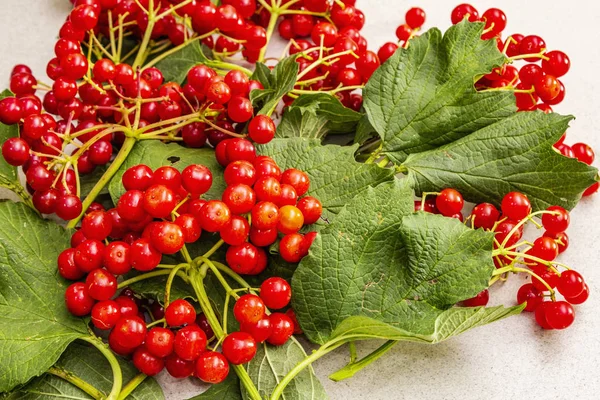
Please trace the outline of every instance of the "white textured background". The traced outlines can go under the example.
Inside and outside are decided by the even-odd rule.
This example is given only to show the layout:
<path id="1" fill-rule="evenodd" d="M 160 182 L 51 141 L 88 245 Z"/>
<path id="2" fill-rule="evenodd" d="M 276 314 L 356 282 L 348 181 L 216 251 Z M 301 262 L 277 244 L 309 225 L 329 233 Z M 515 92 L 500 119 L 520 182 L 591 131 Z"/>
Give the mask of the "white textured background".
<path id="1" fill-rule="evenodd" d="M 340 383 L 329 381 L 326 376 L 344 365 L 348 357 L 344 349 L 317 363 L 315 368 L 332 399 L 464 399 L 520 399 L 529 398 L 586 400 L 599 398 L 600 333 L 600 264 L 600 218 L 598 197 L 594 200 L 585 200 L 573 213 L 573 227 L 569 230 L 572 245 L 561 260 L 582 272 L 587 279 L 592 292 L 589 303 L 578 307 L 576 323 L 567 331 L 543 332 L 538 329 L 530 314 L 518 316 L 468 333 L 439 345 L 400 344 L 383 358 L 351 379 Z M 562 49 L 570 55 L 574 67 L 564 80 L 567 88 L 566 101 L 555 109 L 564 114 L 573 114 L 577 117 L 568 133 L 567 143 L 586 141 L 600 153 L 600 141 L 597 118 L 600 107 L 600 83 L 598 72 L 600 64 L 600 49 L 598 45 L 600 20 L 600 3 L 593 1 L 502 0 L 472 2 L 482 13 L 489 7 L 499 6 L 505 10 L 509 19 L 507 33 L 539 34 L 545 39 L 550 49 Z M 53 55 L 53 47 L 58 30 L 68 11 L 69 0 L 0 0 L 0 77 L 6 87 L 12 66 L 17 63 L 27 63 L 38 77 L 45 77 L 45 65 Z M 428 14 L 427 27 L 437 26 L 444 29 L 450 25 L 450 12 L 459 1 L 421 0 L 413 2 L 394 0 L 358 0 L 358 6 L 365 11 L 368 21 L 363 33 L 375 50 L 385 41 L 394 40 L 394 31 L 397 25 L 404 22 L 404 12 L 412 6 L 421 6 Z M 200 385 L 189 381 L 177 382 L 161 377 L 168 400 L 184 399 L 200 392 Z M 492 302 L 513 305 L 521 278 L 514 276 L 510 283 L 492 289 Z M 364 351 L 375 349 L 377 344 L 358 347 Z"/>

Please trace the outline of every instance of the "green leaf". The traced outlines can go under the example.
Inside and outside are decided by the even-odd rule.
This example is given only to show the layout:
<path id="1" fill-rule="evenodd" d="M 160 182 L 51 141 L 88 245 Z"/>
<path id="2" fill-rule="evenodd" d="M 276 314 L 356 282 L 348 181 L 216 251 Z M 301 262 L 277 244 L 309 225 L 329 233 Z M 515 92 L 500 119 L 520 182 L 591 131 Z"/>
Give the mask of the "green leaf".
<path id="1" fill-rule="evenodd" d="M 256 356 L 248 363 L 247 370 L 249 375 L 255 384 L 262 398 L 269 398 L 276 386 L 287 373 L 306 357 L 306 353 L 300 344 L 294 339 L 288 341 L 282 346 L 272 346 L 265 343 L 259 345 Z M 327 399 L 328 397 L 322 385 L 314 373 L 313 369 L 309 366 L 300 372 L 289 384 L 285 389 L 282 395 L 282 399 L 293 400 L 316 400 Z M 249 398 L 246 392 L 242 391 L 245 400 Z"/>
<path id="2" fill-rule="evenodd" d="M 213 175 L 213 184 L 211 188 L 204 197 L 210 199 L 217 198 L 221 199 L 221 194 L 225 187 L 225 183 L 222 174 L 222 168 L 218 163 L 214 155 L 214 151 L 210 149 L 197 149 L 185 148 L 175 143 L 165 144 L 156 140 L 145 140 L 137 143 L 129 155 L 127 159 L 112 179 L 109 185 L 109 191 L 115 205 L 119 198 L 125 191 L 121 180 L 124 173 L 128 168 L 140 164 L 145 164 L 154 170 L 161 166 L 168 165 L 172 166 L 181 171 L 190 164 L 200 164 L 204 165 L 210 169 Z"/>
<path id="3" fill-rule="evenodd" d="M 302 95 L 289 107 L 285 111 L 282 119 L 277 129 L 277 137 L 300 137 L 321 139 L 329 133 L 346 133 L 353 132 L 356 128 L 359 121 L 362 117 L 362 114 L 348 108 L 343 105 L 336 97 L 323 93 L 318 94 Z"/>
<path id="4" fill-rule="evenodd" d="M 435 28 L 412 40 L 408 49 L 400 49 L 374 73 L 364 90 L 364 106 L 371 123 L 382 139 L 384 152 L 392 161 L 401 163 L 411 154 L 435 148 L 458 139 L 511 115 L 516 111 L 514 95 L 510 92 L 502 91 L 477 93 L 474 87 L 474 79 L 489 72 L 504 62 L 505 58 L 498 50 L 495 40 L 484 41 L 480 39 L 484 23 L 470 23 L 465 21 L 450 28 L 443 37 L 441 32 Z"/>
<path id="5" fill-rule="evenodd" d="M 272 71 L 263 64 L 258 63 L 253 78 L 259 80 L 263 86 L 265 90 L 254 90 L 249 97 L 255 107 L 260 104 L 262 105 L 258 114 L 271 114 L 285 95 L 292 90 L 296 82 L 299 69 L 298 63 L 296 61 L 296 56 L 289 56 L 280 61 Z"/>
<path id="6" fill-rule="evenodd" d="M 81 379 L 106 395 L 112 390 L 112 371 L 109 364 L 102 354 L 92 346 L 74 341 L 67 349 L 56 364 L 56 368 L 73 375 Z M 92 399 L 92 397 L 77 387 L 63 379 L 49 373 L 47 373 L 10 394 L 6 399 L 12 400 L 61 399 L 69 398 L 84 399 Z M 153 377 L 148 377 L 129 395 L 128 399 L 151 400 L 164 400 L 163 390 Z M 124 385 L 137 374 L 137 369 L 128 361 L 117 356 L 123 375 Z"/>
<path id="7" fill-rule="evenodd" d="M 331 341 L 346 339 L 359 340 L 378 339 L 421 342 L 435 344 L 443 341 L 477 327 L 481 326 L 521 313 L 525 305 L 506 308 L 501 306 L 488 308 L 482 307 L 469 308 L 465 307 L 453 307 L 441 313 L 433 324 L 429 324 L 425 329 L 418 331 L 404 330 L 378 320 L 362 316 L 349 317 L 340 324 L 331 335 Z"/>
<path id="8" fill-rule="evenodd" d="M 70 246 L 70 232 L 53 222 L 40 219 L 33 211 L 23 204 L 5 201 L 0 204 L 0 294 L 0 352 L 2 359 L 0 366 L 0 392 L 4 392 L 43 373 L 56 362 L 69 343 L 87 333 L 87 328 L 84 320 L 73 316 L 67 311 L 64 302 L 64 293 L 69 284 L 58 275 L 56 261 L 59 253 Z"/>
<path id="9" fill-rule="evenodd" d="M 366 316 L 414 333 L 429 332 L 442 312 L 462 300 L 472 297 L 488 286 L 494 268 L 491 257 L 493 234 L 469 229 L 456 220 L 425 213 L 413 213 L 413 195 L 403 179 L 368 189 L 353 199 L 339 214 L 329 227 L 321 231 L 312 246 L 309 255 L 302 260 L 292 280 L 294 310 L 305 333 L 310 340 L 322 344 L 329 340 L 333 331 L 347 318 L 353 316 Z"/>
<path id="10" fill-rule="evenodd" d="M 323 217 L 325 221 L 331 220 L 341 209 L 350 200 L 370 186 L 393 179 L 393 170 L 379 168 L 375 165 L 368 165 L 355 162 L 354 156 L 357 146 L 352 147 L 332 145 L 321 145 L 319 140 L 298 138 L 291 139 L 275 139 L 267 145 L 258 146 L 259 153 L 270 156 L 274 159 L 282 169 L 295 168 L 305 171 L 310 177 L 310 188 L 308 194 L 317 198 L 322 202 L 324 210 Z"/>
<path id="11" fill-rule="evenodd" d="M 104 174 L 107 168 L 106 166 L 97 166 L 92 173 L 80 176 L 80 184 L 81 198 L 85 198 L 89 194 L 96 184 Z M 100 191 L 99 195 L 104 195 L 109 193 L 107 185 Z"/>
<path id="12" fill-rule="evenodd" d="M 460 191 L 464 197 L 474 202 L 491 202 L 498 205 L 506 193 L 517 191 L 527 194 L 535 210 L 544 209 L 552 205 L 559 205 L 571 210 L 576 205 L 584 191 L 595 182 L 597 175 L 596 169 L 574 159 L 564 157 L 552 147 L 567 129 L 571 117 L 535 112 L 525 112 L 515 114 L 468 136 L 434 150 L 411 155 L 403 165 L 408 169 L 410 178 L 414 181 L 416 192 L 435 191 L 447 187 L 452 187 Z"/>
<path id="13" fill-rule="evenodd" d="M 373 138 L 377 136 L 377 134 L 375 130 L 369 121 L 367 114 L 365 114 L 359 121 L 356 130 L 355 138 L 354 139 L 354 143 L 362 144 Z"/>
<path id="14" fill-rule="evenodd" d="M 204 52 L 205 50 L 198 40 L 194 40 L 186 46 L 163 59 L 156 64 L 156 67 L 161 70 L 166 82 L 171 81 L 181 84 L 186 80 L 188 71 L 196 65 L 202 63 L 210 66 L 210 61 Z"/>
<path id="15" fill-rule="evenodd" d="M 193 397 L 187 400 L 243 400 L 240 389 L 240 382 L 235 373 L 232 370 L 225 381 L 219 384 L 211 385 L 208 390 L 197 396 Z"/>
<path id="16" fill-rule="evenodd" d="M 3 157 L 0 157 L 0 186 L 8 187 L 9 188 L 15 185 L 20 185 L 17 170 L 17 168 L 7 163 Z M 19 131 L 18 124 L 12 125 L 7 125 L 0 123 L 0 143 L 3 143 L 10 138 L 17 137 L 19 136 Z M 8 89 L 0 93 L 0 100 L 14 95 Z"/>

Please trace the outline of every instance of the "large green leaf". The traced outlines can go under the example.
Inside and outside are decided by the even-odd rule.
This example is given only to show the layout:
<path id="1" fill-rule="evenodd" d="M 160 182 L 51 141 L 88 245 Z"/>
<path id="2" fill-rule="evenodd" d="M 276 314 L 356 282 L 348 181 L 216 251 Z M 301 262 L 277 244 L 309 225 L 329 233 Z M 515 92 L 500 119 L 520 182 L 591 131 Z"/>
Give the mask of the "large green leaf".
<path id="1" fill-rule="evenodd" d="M 203 46 L 196 40 L 195 40 L 157 63 L 156 67 L 161 70 L 166 81 L 173 81 L 181 84 L 186 80 L 188 71 L 196 65 L 202 63 L 211 66 L 211 62 L 204 52 L 205 50 Z"/>
<path id="2" fill-rule="evenodd" d="M 239 380 L 236 374 L 232 370 L 225 381 L 219 384 L 213 385 L 206 391 L 199 395 L 187 400 L 242 400 L 243 398 L 241 393 Z"/>
<path id="3" fill-rule="evenodd" d="M 453 307 L 441 313 L 433 324 L 429 324 L 425 329 L 417 331 L 405 330 L 371 318 L 362 316 L 349 317 L 340 324 L 331 335 L 331 341 L 346 339 L 358 340 L 379 339 L 422 342 L 433 344 L 446 340 L 474 328 L 488 324 L 513 315 L 517 315 L 524 309 L 524 305 L 506 308 L 501 306 L 488 308 L 482 307 Z"/>
<path id="4" fill-rule="evenodd" d="M 303 95 L 296 99 L 292 105 L 285 110 L 283 117 L 277 129 L 277 137 L 300 137 L 321 139 L 329 133 L 345 133 L 354 132 L 363 114 L 357 112 L 344 106 L 335 96 L 323 93 L 316 93 L 318 94 Z"/>
<path id="5" fill-rule="evenodd" d="M 567 129 L 571 117 L 566 117 L 555 114 L 545 114 L 541 112 L 527 112 L 515 114 L 468 136 L 434 150 L 411 155 L 403 165 L 408 169 L 410 177 L 414 182 L 417 193 L 438 190 L 445 187 L 452 187 L 458 190 L 471 201 L 500 203 L 505 194 L 513 191 L 526 192 L 535 210 L 543 209 L 553 205 L 560 205 L 571 210 L 576 205 L 584 191 L 595 182 L 597 170 L 573 159 L 564 157 L 552 147 Z"/>
<path id="6" fill-rule="evenodd" d="M 101 353 L 90 345 L 75 342 L 70 345 L 55 365 L 56 369 L 79 378 L 106 395 L 110 393 L 113 383 L 110 365 Z M 68 382 L 54 375 L 47 373 L 15 391 L 8 396 L 7 400 L 70 399 L 93 399 L 90 395 Z M 161 400 L 165 398 L 161 388 L 154 378 L 148 377 L 126 398 L 136 400 Z M 138 372 L 131 362 L 117 356 L 122 371 L 124 385 L 133 378 Z"/>
<path id="7" fill-rule="evenodd" d="M 347 318 L 353 316 L 366 316 L 414 333 L 429 332 L 442 312 L 461 300 L 472 297 L 488 286 L 488 282 L 494 269 L 491 256 L 493 235 L 487 232 L 471 230 L 456 220 L 426 213 L 413 213 L 413 196 L 403 179 L 368 189 L 353 199 L 339 214 L 329 227 L 321 231 L 311 248 L 310 254 L 302 260 L 292 279 L 293 306 L 301 326 L 310 340 L 321 344 L 328 341 L 333 331 Z"/>
<path id="8" fill-rule="evenodd" d="M 371 123 L 383 140 L 383 152 L 394 162 L 403 162 L 409 154 L 429 150 L 458 139 L 513 114 L 516 110 L 514 95 L 510 92 L 502 91 L 479 93 L 474 89 L 474 79 L 489 72 L 504 62 L 505 57 L 498 51 L 495 40 L 485 41 L 480 39 L 485 24 L 464 22 L 450 28 L 443 37 L 438 29 L 432 29 L 412 41 L 408 49 L 401 49 L 373 74 L 364 91 L 364 105 Z"/>
<path id="9" fill-rule="evenodd" d="M 267 398 L 270 396 L 277 385 L 285 375 L 307 356 L 302 346 L 295 339 L 291 339 L 281 346 L 272 346 L 265 343 L 259 346 L 256 356 L 248 363 L 247 368 L 249 374 L 256 386 L 262 398 Z M 282 399 L 293 400 L 319 400 L 328 398 L 322 385 L 314 373 L 312 367 L 308 367 L 300 372 L 289 384 L 285 389 L 282 395 Z M 243 391 L 244 399 L 248 399 L 247 393 Z"/>
<path id="10" fill-rule="evenodd" d="M 19 185 L 19 181 L 17 172 L 17 168 L 7 163 L 2 156 L 0 158 L 0 186 L 11 188 L 15 185 Z M 19 129 L 17 124 L 13 125 L 7 125 L 0 123 L 0 147 L 7 139 L 19 136 Z M 14 95 L 7 89 L 0 94 L 0 100 Z"/>
<path id="11" fill-rule="evenodd" d="M 5 202 L 0 203 L 0 286 L 0 352 L 2 359 L 0 366 L 0 392 L 8 391 L 17 385 L 24 383 L 33 377 L 43 373 L 56 362 L 69 343 L 87 333 L 87 328 L 83 319 L 73 317 L 66 309 L 64 303 L 64 294 L 68 283 L 58 275 L 56 260 L 61 251 L 70 246 L 70 232 L 53 222 L 40 219 L 34 212 L 22 203 Z"/>
<path id="12" fill-rule="evenodd" d="M 296 61 L 296 56 L 289 56 L 282 60 L 271 70 L 263 64 L 258 63 L 252 78 L 259 80 L 265 89 L 252 91 L 250 98 L 255 107 L 260 105 L 260 110 L 257 114 L 271 114 L 285 95 L 292 90 L 296 82 L 299 69 L 298 63 Z"/>
<path id="13" fill-rule="evenodd" d="M 348 202 L 371 185 L 375 185 L 393 178 L 393 171 L 380 168 L 375 165 L 369 165 L 358 163 L 354 160 L 354 153 L 357 147 L 345 147 L 334 145 L 321 145 L 319 140 L 311 139 L 296 138 L 292 139 L 275 139 L 267 145 L 258 146 L 259 153 L 273 157 L 282 169 L 295 168 L 305 171 L 311 179 L 309 194 L 316 197 L 322 202 L 324 210 L 323 216 L 328 222 Z"/>
<path id="14" fill-rule="evenodd" d="M 222 173 L 222 168 L 218 163 L 214 155 L 214 151 L 210 149 L 196 149 L 186 148 L 174 143 L 166 144 L 156 140 L 146 140 L 137 143 L 129 155 L 127 159 L 112 179 L 109 185 L 109 191 L 114 203 L 116 204 L 121 195 L 125 192 L 121 179 L 125 171 L 131 167 L 140 164 L 145 164 L 154 170 L 161 166 L 168 165 L 172 166 L 181 171 L 190 164 L 203 164 L 211 170 L 213 177 L 213 184 L 211 188 L 204 197 L 210 199 L 217 198 L 221 199 L 221 194 L 225 188 L 225 184 Z"/>

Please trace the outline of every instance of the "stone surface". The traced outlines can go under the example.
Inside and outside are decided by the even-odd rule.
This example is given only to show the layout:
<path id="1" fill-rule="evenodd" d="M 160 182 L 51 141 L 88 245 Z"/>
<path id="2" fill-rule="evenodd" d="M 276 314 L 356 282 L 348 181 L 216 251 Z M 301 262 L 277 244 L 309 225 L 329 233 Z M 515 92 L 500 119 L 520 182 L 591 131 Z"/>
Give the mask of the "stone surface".
<path id="1" fill-rule="evenodd" d="M 367 399 L 372 400 L 395 399 L 484 399 L 533 398 L 542 396 L 546 399 L 595 399 L 600 389 L 597 367 L 600 363 L 600 321 L 597 311 L 600 307 L 600 269 L 597 264 L 600 254 L 600 218 L 598 197 L 594 200 L 585 200 L 573 213 L 573 228 L 568 231 L 573 245 L 561 259 L 584 274 L 592 290 L 589 302 L 577 308 L 577 321 L 569 330 L 560 332 L 542 332 L 535 324 L 531 315 L 523 315 L 473 331 L 435 347 L 416 344 L 401 344 L 383 358 L 350 380 L 338 383 L 327 380 L 327 376 L 345 364 L 347 352 L 342 349 L 314 366 L 332 399 Z M 577 115 L 568 134 L 567 143 L 586 142 L 600 150 L 597 114 L 600 104 L 600 82 L 596 71 L 600 62 L 600 48 L 594 41 L 599 39 L 597 28 L 600 24 L 600 3 L 587 0 L 577 2 L 577 6 L 562 2 L 507 0 L 499 1 L 481 0 L 476 4 L 482 12 L 501 3 L 508 16 L 508 32 L 536 33 L 545 38 L 551 49 L 562 49 L 570 55 L 573 65 L 571 72 L 564 80 L 567 87 L 567 99 L 556 111 Z M 0 76 L 6 86 L 11 67 L 18 62 L 30 65 L 38 77 L 45 77 L 45 65 L 53 55 L 54 38 L 68 11 L 69 0 L 2 0 L 0 8 Z M 404 13 L 410 6 L 419 5 L 429 13 L 426 27 L 437 26 L 446 29 L 451 9 L 458 1 L 423 0 L 412 2 L 393 0 L 358 0 L 358 6 L 366 12 L 367 23 L 364 33 L 373 48 L 395 38 L 394 31 L 397 25 L 404 22 Z M 202 387 L 199 383 L 189 381 L 177 382 L 166 377 L 161 377 L 168 400 L 186 399 L 200 392 Z M 512 305 L 521 279 L 515 276 L 509 283 L 492 288 L 493 302 Z M 379 344 L 359 344 L 359 351 L 365 354 Z"/>

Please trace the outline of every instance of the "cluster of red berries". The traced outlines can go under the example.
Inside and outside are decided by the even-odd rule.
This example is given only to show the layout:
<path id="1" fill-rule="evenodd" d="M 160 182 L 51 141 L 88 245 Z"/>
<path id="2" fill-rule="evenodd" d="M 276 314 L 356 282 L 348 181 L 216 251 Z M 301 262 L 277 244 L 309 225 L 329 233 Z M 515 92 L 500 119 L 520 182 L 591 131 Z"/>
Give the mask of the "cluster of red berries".
<path id="1" fill-rule="evenodd" d="M 500 211 L 491 203 L 477 204 L 468 218 L 473 229 L 483 229 L 495 232 L 494 250 L 500 252 L 492 258 L 497 269 L 507 268 L 507 272 L 522 272 L 518 270 L 514 271 L 510 268 L 520 264 L 527 268 L 526 272 L 532 274 L 532 282 L 521 287 L 516 295 L 519 305 L 527 301 L 526 311 L 534 312 L 537 323 L 545 329 L 565 329 L 573 323 L 575 314 L 572 305 L 583 304 L 589 296 L 588 287 L 579 273 L 571 269 L 559 272 L 554 262 L 558 255 L 567 250 L 569 243 L 569 238 L 566 232 L 570 222 L 569 212 L 559 206 L 553 206 L 541 213 L 541 220 L 545 233 L 532 243 L 524 242 L 520 243 L 523 235 L 525 224 L 532 220 L 532 209 L 530 201 L 524 194 L 517 192 L 510 192 L 503 198 Z M 463 197 L 457 190 L 445 189 L 434 197 L 415 202 L 416 209 L 463 220 L 462 210 L 464 206 Z M 473 298 L 462 301 L 463 305 L 471 307 L 488 305 L 489 293 L 486 289 Z M 556 301 L 554 289 L 564 296 L 565 301 Z M 525 252 L 520 249 L 527 246 Z M 545 301 L 550 297 L 553 301 Z"/>
<path id="2" fill-rule="evenodd" d="M 202 217 L 203 227 L 210 218 L 210 226 L 204 229 L 214 232 L 219 232 L 223 241 L 230 245 L 226 257 L 228 265 L 239 274 L 257 274 L 263 271 L 266 266 L 266 252 L 261 248 L 270 246 L 277 241 L 279 232 L 284 235 L 279 244 L 280 254 L 287 262 L 297 263 L 305 256 L 316 235 L 313 231 L 304 235 L 297 233 L 305 226 L 313 224 L 320 219 L 322 212 L 322 205 L 319 200 L 311 196 L 304 196 L 309 189 L 310 181 L 306 173 L 297 169 L 289 169 L 282 172 L 274 160 L 266 156 L 257 156 L 251 143 L 242 139 L 226 139 L 216 146 L 216 156 L 219 163 L 225 167 L 224 175 L 227 186 L 222 196 L 222 201 L 214 200 L 208 202 L 204 208 L 206 215 Z M 249 221 L 240 215 L 250 214 Z"/>
<path id="3" fill-rule="evenodd" d="M 408 47 L 410 39 L 417 36 L 418 33 L 422 28 L 426 20 L 426 15 L 424 10 L 417 7 L 415 7 L 408 10 L 405 16 L 405 23 L 398 26 L 396 30 L 397 43 L 392 42 L 388 42 L 381 46 L 378 52 L 378 56 L 382 64 L 394 54 L 399 47 L 407 48 Z"/>

